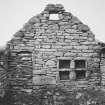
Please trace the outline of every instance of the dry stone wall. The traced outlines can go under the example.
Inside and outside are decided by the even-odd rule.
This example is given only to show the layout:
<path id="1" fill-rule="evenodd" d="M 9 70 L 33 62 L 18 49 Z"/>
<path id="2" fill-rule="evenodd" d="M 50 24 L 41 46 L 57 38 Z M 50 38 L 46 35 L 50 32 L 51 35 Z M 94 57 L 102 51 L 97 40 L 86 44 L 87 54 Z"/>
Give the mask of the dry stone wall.
<path id="1" fill-rule="evenodd" d="M 100 58 L 99 54 L 100 48 L 101 47 L 97 41 L 96 42 L 94 34 L 90 31 L 90 30 L 88 26 L 82 23 L 79 19 L 68 12 L 66 12 L 63 6 L 58 4 L 57 5 L 49 4 L 42 13 L 33 17 L 25 24 L 23 28 L 18 31 L 14 36 L 14 38 L 9 41 L 8 44 L 8 70 L 9 74 L 8 77 L 12 86 L 14 90 L 18 90 L 23 91 L 30 93 L 33 91 L 43 87 L 45 85 L 55 85 L 68 90 L 83 88 L 94 87 L 98 85 L 100 81 L 100 71 L 99 67 Z M 60 69 L 59 63 L 60 65 L 60 59 L 62 63 L 65 60 L 69 62 L 70 60 L 70 65 L 68 64 L 71 67 Z M 76 60 L 85 62 L 85 67 L 81 68 L 76 68 L 76 64 L 75 62 Z M 53 14 L 58 14 L 59 20 L 50 20 L 50 15 Z M 85 78 L 77 80 L 76 76 L 85 76 Z M 64 71 L 68 71 L 64 74 L 66 75 L 66 73 L 69 77 L 59 77 L 62 76 Z M 80 75 L 79 69 L 81 71 L 85 71 L 83 75 Z M 63 78 L 70 78 L 67 80 L 60 80 Z M 69 72 L 69 76 L 67 73 Z"/>
<path id="2" fill-rule="evenodd" d="M 105 48 L 103 47 L 101 51 L 101 55 L 100 53 L 101 59 L 100 65 L 101 75 L 101 83 L 104 88 L 105 84 Z"/>
<path id="3" fill-rule="evenodd" d="M 7 83 L 8 85 L 7 79 L 6 66 L 6 56 L 5 58 L 6 51 L 4 49 L 0 49 L 0 98 L 3 98 L 7 90 L 7 86 L 8 88 Z"/>

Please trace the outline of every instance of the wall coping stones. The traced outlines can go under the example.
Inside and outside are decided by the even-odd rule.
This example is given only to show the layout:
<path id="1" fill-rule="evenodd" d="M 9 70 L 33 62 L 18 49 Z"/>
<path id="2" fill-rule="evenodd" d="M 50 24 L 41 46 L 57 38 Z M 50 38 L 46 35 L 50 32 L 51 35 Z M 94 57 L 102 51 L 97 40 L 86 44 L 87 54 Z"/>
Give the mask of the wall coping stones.
<path id="1" fill-rule="evenodd" d="M 45 11 L 51 13 L 49 14 L 56 13 L 61 13 L 65 11 L 65 10 L 62 4 L 48 4 L 44 10 Z"/>

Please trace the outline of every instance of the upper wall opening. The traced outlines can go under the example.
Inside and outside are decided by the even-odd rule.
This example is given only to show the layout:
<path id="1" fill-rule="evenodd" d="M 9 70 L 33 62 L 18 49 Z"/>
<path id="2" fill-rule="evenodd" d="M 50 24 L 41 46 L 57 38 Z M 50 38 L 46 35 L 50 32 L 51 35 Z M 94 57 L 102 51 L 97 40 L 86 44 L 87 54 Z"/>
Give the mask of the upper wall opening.
<path id="1" fill-rule="evenodd" d="M 58 14 L 50 14 L 49 19 L 50 20 L 59 20 Z"/>
<path id="2" fill-rule="evenodd" d="M 85 33 L 84 36 L 90 36 L 87 38 L 91 38 L 88 40 L 92 40 L 95 41 L 92 39 L 95 39 L 93 34 L 91 32 L 88 26 L 84 24 L 76 17 L 71 14 L 73 13 L 67 12 L 65 11 L 64 7 L 60 4 L 49 4 L 45 7 L 44 11 L 43 11 L 39 14 L 31 18 L 23 27 L 20 31 L 21 32 L 19 32 L 14 35 L 15 37 L 26 38 L 31 37 L 29 38 L 34 38 L 35 34 L 36 36 L 36 29 L 35 26 L 36 28 L 38 24 L 38 27 L 43 27 L 38 23 L 43 23 L 49 26 L 49 23 L 52 22 L 53 24 L 52 23 L 52 27 L 54 27 L 54 29 L 56 29 L 60 30 L 63 29 L 63 26 L 65 31 L 66 28 L 69 28 L 69 30 L 68 29 L 64 32 L 71 33 L 73 32 L 69 32 L 72 31 L 75 33 L 77 30 L 77 32 L 81 32 Z M 41 29 L 37 29 L 38 32 L 39 30 L 39 33 L 43 34 L 45 32 L 44 29 L 40 28 Z M 57 25 L 57 28 L 54 26 L 53 26 L 55 24 Z M 61 24 L 60 22 L 65 22 Z M 33 32 L 32 33 L 32 34 L 29 33 Z M 53 20 L 55 21 L 52 21 Z"/>
<path id="3" fill-rule="evenodd" d="M 65 11 L 64 7 L 60 4 L 54 4 L 56 5 L 52 4 L 48 4 L 44 10 L 46 12 L 49 14 L 49 20 L 59 20 L 59 14 L 61 14 Z"/>

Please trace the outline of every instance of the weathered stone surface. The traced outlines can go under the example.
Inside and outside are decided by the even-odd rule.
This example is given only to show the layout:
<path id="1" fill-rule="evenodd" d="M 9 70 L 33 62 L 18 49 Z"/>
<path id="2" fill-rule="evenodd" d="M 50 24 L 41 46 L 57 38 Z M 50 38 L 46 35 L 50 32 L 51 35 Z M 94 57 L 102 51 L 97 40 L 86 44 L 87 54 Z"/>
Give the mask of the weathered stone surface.
<path id="1" fill-rule="evenodd" d="M 45 85 L 48 84 L 46 85 L 56 84 L 56 81 L 54 77 L 46 76 L 42 76 L 38 77 L 40 76 L 35 76 L 34 78 L 33 76 L 33 81 L 34 85 Z"/>
<path id="2" fill-rule="evenodd" d="M 46 75 L 47 71 L 37 70 L 33 70 L 33 75 L 39 75 L 37 74 L 42 75 Z"/>
<path id="3" fill-rule="evenodd" d="M 64 12 L 65 11 L 63 6 L 60 4 L 55 4 L 57 5 L 52 4 L 48 4 L 45 9 L 44 11 L 48 11 L 50 13 L 55 13 Z"/>
<path id="4" fill-rule="evenodd" d="M 54 52 L 53 55 L 55 56 L 59 56 L 57 57 L 63 56 L 63 52 Z"/>
<path id="5" fill-rule="evenodd" d="M 47 66 L 55 66 L 56 64 L 54 61 L 50 60 L 49 59 L 46 63 Z"/>
<path id="6" fill-rule="evenodd" d="M 6 54 L 5 56 L 6 52 L 4 49 L 0 49 L 0 97 L 3 98 L 4 97 L 6 92 L 6 88 L 8 88 L 8 85 L 7 76 L 6 73 L 7 75 L 6 70 L 6 63 L 5 65 L 6 59 Z"/>
<path id="7" fill-rule="evenodd" d="M 79 30 L 83 32 L 87 32 L 89 29 L 87 25 L 79 24 L 78 27 Z"/>

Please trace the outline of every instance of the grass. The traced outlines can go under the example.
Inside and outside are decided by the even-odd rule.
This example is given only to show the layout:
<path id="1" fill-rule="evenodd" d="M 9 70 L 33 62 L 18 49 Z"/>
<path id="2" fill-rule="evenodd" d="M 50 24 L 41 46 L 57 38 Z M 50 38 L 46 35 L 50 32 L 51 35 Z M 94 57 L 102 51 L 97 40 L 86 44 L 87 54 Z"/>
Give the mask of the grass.
<path id="1" fill-rule="evenodd" d="M 98 89 L 99 90 L 91 89 L 86 89 L 76 90 L 72 92 L 69 92 L 63 89 L 56 87 L 49 87 L 51 88 L 46 87 L 40 90 L 35 93 L 28 94 L 28 93 L 16 91 L 8 92 L 7 94 L 2 101 L 2 105 L 105 105 L 105 94 L 102 90 Z M 6 102 L 8 103 L 5 103 Z M 16 104 L 13 104 L 14 103 Z"/>

